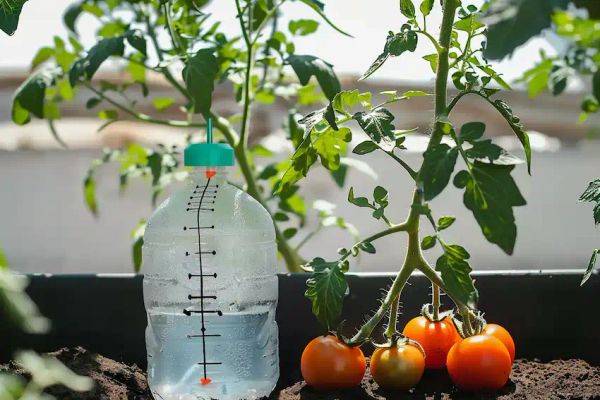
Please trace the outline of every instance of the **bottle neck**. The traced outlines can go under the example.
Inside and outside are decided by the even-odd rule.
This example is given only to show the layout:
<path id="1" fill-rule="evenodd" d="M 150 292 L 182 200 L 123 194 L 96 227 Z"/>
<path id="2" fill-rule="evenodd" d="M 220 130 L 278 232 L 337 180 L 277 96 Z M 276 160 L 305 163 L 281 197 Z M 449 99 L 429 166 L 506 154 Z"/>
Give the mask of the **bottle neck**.
<path id="1" fill-rule="evenodd" d="M 200 166 L 202 167 L 193 167 L 190 175 L 190 179 L 197 185 L 205 184 L 210 178 L 211 185 L 214 184 L 224 183 L 226 181 L 228 170 L 228 168 L 224 166 L 220 166 L 212 167 Z"/>

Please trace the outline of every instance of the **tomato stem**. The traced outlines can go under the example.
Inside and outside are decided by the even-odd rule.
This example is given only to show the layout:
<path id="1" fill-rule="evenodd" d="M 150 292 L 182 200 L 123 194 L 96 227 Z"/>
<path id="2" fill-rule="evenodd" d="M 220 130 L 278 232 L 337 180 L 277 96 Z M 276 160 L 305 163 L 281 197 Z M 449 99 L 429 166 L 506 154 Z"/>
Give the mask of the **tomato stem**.
<path id="1" fill-rule="evenodd" d="M 434 283 L 432 283 L 432 319 L 435 321 L 439 321 L 440 317 L 440 290 L 439 286 Z"/>

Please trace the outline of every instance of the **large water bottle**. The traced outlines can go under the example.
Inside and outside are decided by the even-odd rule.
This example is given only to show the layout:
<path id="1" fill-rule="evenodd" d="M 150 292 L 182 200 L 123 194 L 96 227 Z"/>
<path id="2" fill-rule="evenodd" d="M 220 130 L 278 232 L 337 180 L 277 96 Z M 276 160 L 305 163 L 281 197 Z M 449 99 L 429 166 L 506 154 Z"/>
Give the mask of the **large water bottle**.
<path id="1" fill-rule="evenodd" d="M 267 211 L 254 198 L 226 182 L 227 167 L 233 165 L 233 150 L 229 145 L 212 143 L 212 134 L 209 123 L 207 143 L 189 145 L 184 151 L 184 164 L 194 167 L 186 186 L 160 205 L 149 220 L 145 231 L 143 248 L 144 298 L 148 321 L 146 333 L 149 385 L 156 400 L 258 399 L 271 393 L 279 376 L 278 343 L 278 330 L 275 318 L 278 290 L 276 271 L 277 253 L 273 223 Z"/>

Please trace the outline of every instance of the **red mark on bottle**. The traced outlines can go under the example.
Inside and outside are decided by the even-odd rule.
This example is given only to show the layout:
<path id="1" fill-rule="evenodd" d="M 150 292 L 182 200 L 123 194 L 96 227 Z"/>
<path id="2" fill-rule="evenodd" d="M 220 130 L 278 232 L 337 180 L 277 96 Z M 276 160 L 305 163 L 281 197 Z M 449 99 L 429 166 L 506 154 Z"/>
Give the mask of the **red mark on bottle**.
<path id="1" fill-rule="evenodd" d="M 210 378 L 201 378 L 200 380 L 200 384 L 202 385 L 206 385 L 211 383 L 212 381 L 212 379 Z"/>
<path id="2" fill-rule="evenodd" d="M 215 176 L 217 172 L 214 170 L 207 170 L 205 173 L 207 178 L 209 179 Z"/>

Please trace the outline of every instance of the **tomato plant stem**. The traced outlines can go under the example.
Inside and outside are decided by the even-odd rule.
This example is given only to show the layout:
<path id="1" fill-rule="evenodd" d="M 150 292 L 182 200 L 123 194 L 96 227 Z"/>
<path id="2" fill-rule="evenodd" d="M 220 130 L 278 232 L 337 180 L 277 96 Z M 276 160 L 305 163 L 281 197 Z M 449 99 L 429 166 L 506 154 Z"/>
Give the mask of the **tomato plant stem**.
<path id="1" fill-rule="evenodd" d="M 438 321 L 439 319 L 440 303 L 440 290 L 439 286 L 434 283 L 432 283 L 432 316 L 434 321 Z"/>

